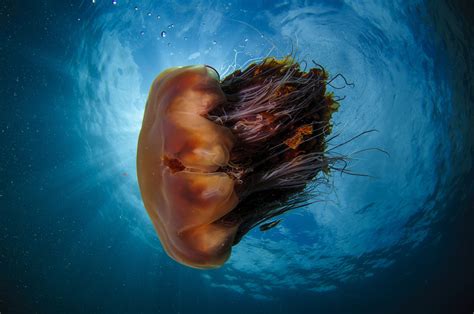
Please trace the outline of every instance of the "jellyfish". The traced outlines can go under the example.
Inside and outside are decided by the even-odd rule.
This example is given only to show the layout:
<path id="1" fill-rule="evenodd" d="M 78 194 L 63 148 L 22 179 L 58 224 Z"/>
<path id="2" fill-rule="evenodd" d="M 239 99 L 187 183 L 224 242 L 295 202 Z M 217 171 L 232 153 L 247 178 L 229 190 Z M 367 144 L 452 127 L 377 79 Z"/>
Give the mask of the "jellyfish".
<path id="1" fill-rule="evenodd" d="M 149 92 L 138 142 L 137 157 L 137 175 L 143 202 L 164 249 L 169 256 L 181 264 L 198 269 L 218 268 L 229 258 L 233 246 L 239 243 L 243 236 L 253 228 L 260 225 L 260 230 L 265 231 L 277 225 L 280 221 L 270 222 L 273 218 L 293 209 L 308 205 L 314 196 L 307 192 L 317 186 L 319 174 L 326 174 L 340 157 L 331 157 L 326 154 L 328 136 L 332 128 L 331 117 L 340 105 L 332 93 L 327 92 L 328 75 L 324 68 L 317 64 L 306 72 L 291 56 L 279 59 L 269 57 L 234 72 L 222 79 L 213 67 L 206 65 L 175 67 L 162 72 L 154 81 Z"/>

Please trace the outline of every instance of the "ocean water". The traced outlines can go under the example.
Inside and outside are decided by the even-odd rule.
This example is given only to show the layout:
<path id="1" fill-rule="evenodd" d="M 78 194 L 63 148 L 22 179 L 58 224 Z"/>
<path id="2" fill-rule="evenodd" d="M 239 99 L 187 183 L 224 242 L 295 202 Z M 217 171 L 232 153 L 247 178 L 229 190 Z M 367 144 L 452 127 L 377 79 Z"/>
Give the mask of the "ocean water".
<path id="1" fill-rule="evenodd" d="M 474 266 L 473 106 L 474 43 L 473 10 L 469 1 L 258 1 L 104 1 L 0 1 L 0 313 L 443 313 L 472 313 Z M 373 146 L 389 152 L 368 151 L 354 155 L 349 169 L 372 177 L 361 177 L 332 172 L 329 186 L 321 190 L 320 202 L 285 214 L 279 226 L 264 233 L 254 229 L 234 248 L 230 260 L 220 269 L 203 271 L 187 268 L 171 260 L 164 252 L 140 199 L 135 166 L 136 146 L 147 95 L 153 79 L 166 68 L 179 65 L 208 64 L 220 71 L 222 77 L 268 55 L 280 57 L 293 53 L 299 61 L 317 61 L 333 76 L 340 73 L 355 86 L 345 86 L 343 79 L 334 80 L 332 92 L 345 98 L 334 118 L 334 131 L 340 135 L 333 144 L 341 143 L 366 130 L 377 129 L 337 149 L 345 155 Z"/>

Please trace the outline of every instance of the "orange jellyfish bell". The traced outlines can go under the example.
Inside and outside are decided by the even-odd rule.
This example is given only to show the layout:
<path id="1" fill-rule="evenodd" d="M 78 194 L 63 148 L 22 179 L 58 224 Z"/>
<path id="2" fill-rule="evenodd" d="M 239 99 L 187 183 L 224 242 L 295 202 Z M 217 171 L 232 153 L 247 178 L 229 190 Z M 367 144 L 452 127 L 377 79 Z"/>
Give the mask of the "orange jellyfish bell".
<path id="1" fill-rule="evenodd" d="M 217 221 L 232 210 L 238 204 L 238 198 L 234 190 L 234 181 L 226 174 L 217 170 L 229 162 L 230 151 L 234 144 L 234 137 L 229 130 L 212 122 L 204 117 L 211 110 L 226 99 L 221 89 L 217 73 L 211 68 L 204 66 L 189 66 L 170 69 L 162 73 L 154 82 L 149 95 L 139 139 L 137 165 L 139 182 L 144 203 L 167 253 L 178 262 L 194 267 L 203 268 L 211 268 L 223 264 L 229 256 L 237 226 L 223 226 Z"/>
<path id="2" fill-rule="evenodd" d="M 327 170 L 334 160 L 324 155 L 325 142 L 323 137 L 331 131 L 329 120 L 338 105 L 325 90 L 327 75 L 323 69 L 312 69 L 308 72 L 301 71 L 298 64 L 289 59 L 279 60 L 268 58 L 257 64 L 253 64 L 243 71 L 238 70 L 221 81 L 213 68 L 203 65 L 171 68 L 160 74 L 153 83 L 148 98 L 138 142 L 137 161 L 138 180 L 144 204 L 167 254 L 180 263 L 195 268 L 215 268 L 223 265 L 230 255 L 231 249 L 252 228 L 290 209 L 304 206 L 308 199 L 305 188 L 320 170 Z M 279 223 L 270 223 L 261 227 L 267 230 Z"/>

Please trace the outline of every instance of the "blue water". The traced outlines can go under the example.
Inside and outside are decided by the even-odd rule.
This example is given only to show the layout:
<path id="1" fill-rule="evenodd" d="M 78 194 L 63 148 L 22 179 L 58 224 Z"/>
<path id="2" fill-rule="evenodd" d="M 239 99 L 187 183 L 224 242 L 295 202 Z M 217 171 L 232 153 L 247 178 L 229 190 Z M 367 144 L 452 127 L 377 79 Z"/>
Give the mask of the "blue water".
<path id="1" fill-rule="evenodd" d="M 474 153 L 473 130 L 474 71 L 472 11 L 469 2 L 423 1 L 124 1 L 85 1 L 0 2 L 0 313 L 46 313 L 412 313 L 472 313 L 473 277 L 473 213 L 474 195 L 472 159 Z M 253 229 L 233 250 L 231 258 L 221 269 L 206 271 L 190 269 L 173 262 L 164 252 L 140 200 L 135 168 L 136 145 L 147 94 L 153 78 L 167 67 L 191 64 L 210 64 L 224 75 L 266 56 L 283 57 L 291 52 L 298 60 L 317 61 L 333 75 L 341 73 L 356 86 L 333 90 L 337 96 L 346 96 L 334 118 L 338 144 L 368 129 L 378 129 L 338 149 L 340 153 L 349 154 L 363 148 L 375 147 L 387 150 L 389 156 L 373 150 L 351 156 L 350 170 L 371 175 L 369 178 L 332 173 L 329 186 L 321 188 L 320 202 L 284 215 L 282 223 L 265 233 Z M 335 80 L 335 87 L 344 85 L 342 80 Z"/>

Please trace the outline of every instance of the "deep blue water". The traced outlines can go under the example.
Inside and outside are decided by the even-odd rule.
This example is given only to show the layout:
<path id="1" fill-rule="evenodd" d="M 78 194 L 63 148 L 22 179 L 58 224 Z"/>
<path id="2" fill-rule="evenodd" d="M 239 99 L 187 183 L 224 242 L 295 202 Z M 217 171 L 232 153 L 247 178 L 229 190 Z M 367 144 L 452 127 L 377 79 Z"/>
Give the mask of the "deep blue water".
<path id="1" fill-rule="evenodd" d="M 0 3 L 0 313 L 6 313 L 327 313 L 472 313 L 474 266 L 473 103 L 474 44 L 473 11 L 469 1 L 179 1 L 4 1 Z M 332 74 L 341 73 L 356 86 L 333 90 L 338 96 L 346 96 L 334 118 L 334 132 L 340 133 L 339 143 L 370 128 L 378 130 L 339 148 L 345 154 L 373 146 L 386 150 L 390 156 L 372 150 L 355 156 L 349 167 L 356 172 L 371 174 L 370 178 L 333 173 L 328 187 L 321 190 L 321 202 L 284 215 L 282 224 L 268 232 L 252 231 L 233 250 L 231 258 L 221 269 L 206 271 L 190 269 L 175 263 L 164 253 L 141 202 L 135 171 L 136 143 L 148 91 L 154 77 L 167 67 L 191 64 L 210 64 L 223 76 L 267 55 L 280 57 L 293 52 L 301 60 L 316 60 Z"/>

